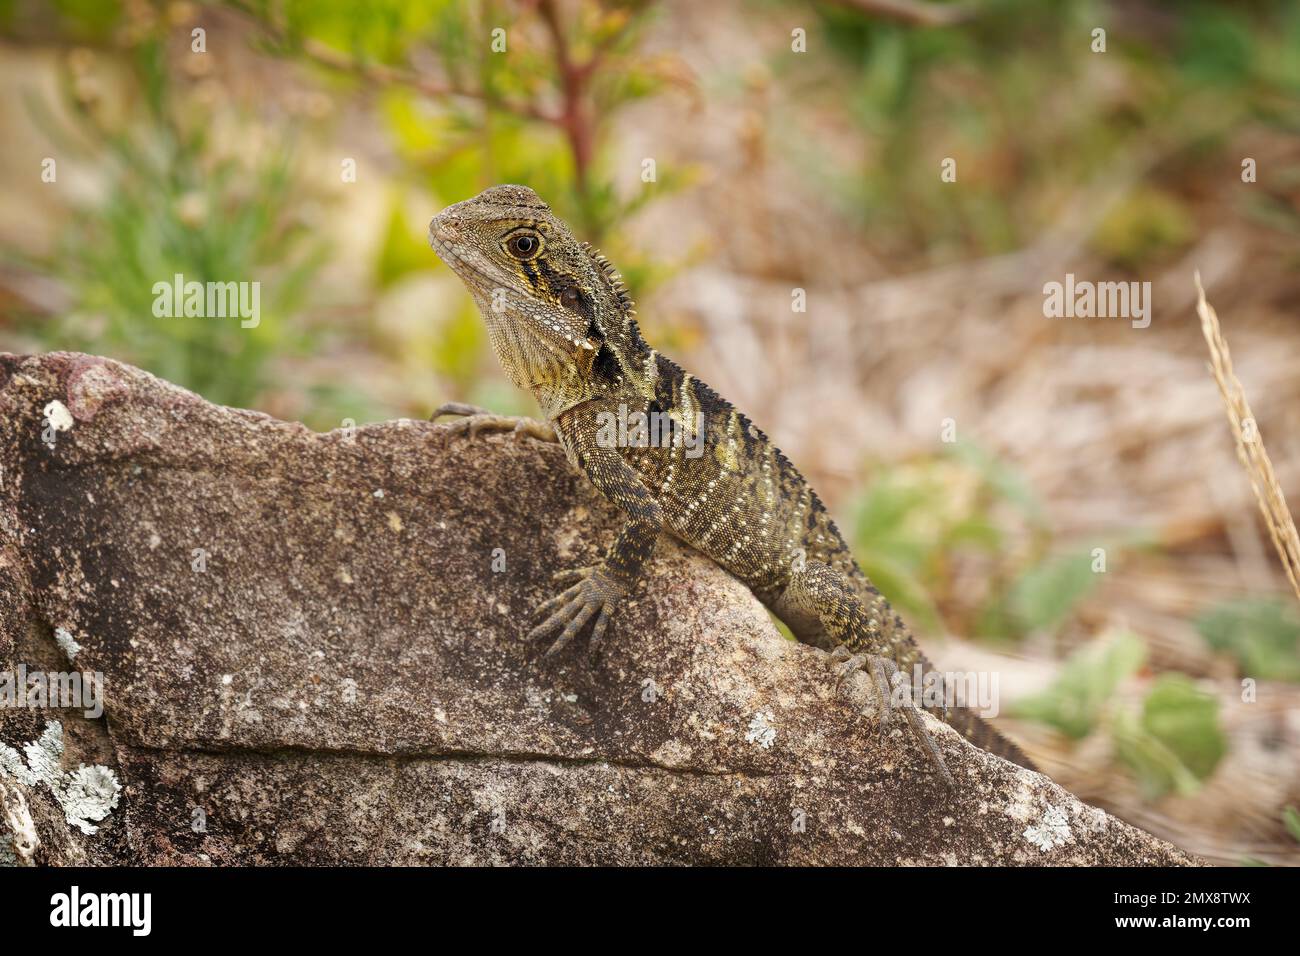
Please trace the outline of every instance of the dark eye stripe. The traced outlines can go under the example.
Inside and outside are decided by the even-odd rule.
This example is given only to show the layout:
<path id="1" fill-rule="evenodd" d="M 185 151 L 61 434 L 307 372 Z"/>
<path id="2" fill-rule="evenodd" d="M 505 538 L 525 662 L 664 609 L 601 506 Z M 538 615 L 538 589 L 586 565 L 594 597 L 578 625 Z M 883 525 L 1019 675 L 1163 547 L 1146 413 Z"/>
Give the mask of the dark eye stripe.
<path id="1" fill-rule="evenodd" d="M 523 260 L 519 263 L 525 276 L 535 291 L 541 291 L 543 281 L 537 265 L 537 260 Z"/>

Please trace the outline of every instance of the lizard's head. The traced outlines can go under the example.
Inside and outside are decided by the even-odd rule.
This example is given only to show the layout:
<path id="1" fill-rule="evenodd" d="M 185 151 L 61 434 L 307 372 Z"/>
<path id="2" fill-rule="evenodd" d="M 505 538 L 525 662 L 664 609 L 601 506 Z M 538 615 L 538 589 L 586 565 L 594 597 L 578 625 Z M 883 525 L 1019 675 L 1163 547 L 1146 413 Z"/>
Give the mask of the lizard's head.
<path id="1" fill-rule="evenodd" d="M 465 283 L 484 317 L 495 350 L 507 374 L 521 387 L 540 385 L 590 367 L 601 344 L 600 314 L 618 306 L 600 269 L 588 251 L 530 188 L 514 185 L 498 185 L 443 210 L 430 221 L 429 242 L 437 254 Z"/>

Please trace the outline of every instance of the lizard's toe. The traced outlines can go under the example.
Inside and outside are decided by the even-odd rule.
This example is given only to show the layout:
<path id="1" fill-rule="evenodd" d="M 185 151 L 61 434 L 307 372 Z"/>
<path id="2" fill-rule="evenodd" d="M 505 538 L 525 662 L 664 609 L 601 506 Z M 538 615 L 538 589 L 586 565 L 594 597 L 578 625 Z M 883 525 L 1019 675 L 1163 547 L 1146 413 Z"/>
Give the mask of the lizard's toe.
<path id="1" fill-rule="evenodd" d="M 539 441 L 549 443 L 558 443 L 558 436 L 554 428 L 549 422 L 536 420 L 531 418 L 521 417 L 516 421 L 513 432 L 516 437 L 527 435 Z"/>
<path id="2" fill-rule="evenodd" d="M 469 417 L 477 415 L 492 415 L 489 410 L 470 404 L 455 402 L 449 402 L 441 404 L 430 416 L 428 421 L 436 421 L 439 417 L 448 416 L 453 416 Z"/>
<path id="3" fill-rule="evenodd" d="M 833 690 L 838 694 L 848 694 L 845 685 L 854 674 L 865 666 L 867 658 L 866 654 L 851 654 L 847 656 L 841 655 L 837 660 L 835 655 L 832 655 L 832 660 L 836 661 L 832 669 L 834 676 Z"/>
<path id="4" fill-rule="evenodd" d="M 609 606 L 604 606 L 600 611 L 593 628 L 588 647 L 589 656 L 595 658 L 599 653 L 607 630 L 610 614 Z"/>
<path id="5" fill-rule="evenodd" d="M 553 614 L 557 609 L 566 605 L 578 596 L 580 589 L 577 583 L 544 602 L 533 611 L 533 619 L 544 619 Z M 534 636 L 530 631 L 530 638 Z"/>
<path id="6" fill-rule="evenodd" d="M 557 572 L 552 576 L 552 583 L 562 586 L 576 585 L 588 577 L 596 568 L 596 566 L 587 567 L 572 569 L 568 569 Z"/>
<path id="7" fill-rule="evenodd" d="M 883 744 L 893 726 L 892 717 L 896 708 L 902 710 L 912 735 L 926 753 L 933 765 L 947 784 L 952 785 L 953 779 L 929 731 L 922 722 L 910 692 L 898 698 L 891 692 L 891 682 L 898 670 L 894 662 L 885 657 L 863 652 L 853 653 L 840 644 L 830 655 L 835 693 L 846 697 L 850 696 L 849 681 L 857 671 L 864 671 L 870 676 L 876 699 L 877 732 Z"/>
<path id="8" fill-rule="evenodd" d="M 890 682 L 898 672 L 896 664 L 888 658 L 872 655 L 869 660 L 876 684 L 881 704 L 880 711 L 880 733 L 883 741 L 888 725 L 888 720 L 895 706 L 901 709 L 914 739 L 924 748 L 933 767 L 937 770 L 947 786 L 954 786 L 954 780 L 932 736 L 919 715 L 919 710 L 910 692 L 902 695 L 897 702 L 890 692 Z"/>
<path id="9" fill-rule="evenodd" d="M 562 619 L 566 618 L 563 629 L 558 637 L 544 653 L 543 657 L 549 658 L 557 654 L 567 647 L 596 612 L 600 605 L 578 601 L 569 604 L 560 615 Z"/>

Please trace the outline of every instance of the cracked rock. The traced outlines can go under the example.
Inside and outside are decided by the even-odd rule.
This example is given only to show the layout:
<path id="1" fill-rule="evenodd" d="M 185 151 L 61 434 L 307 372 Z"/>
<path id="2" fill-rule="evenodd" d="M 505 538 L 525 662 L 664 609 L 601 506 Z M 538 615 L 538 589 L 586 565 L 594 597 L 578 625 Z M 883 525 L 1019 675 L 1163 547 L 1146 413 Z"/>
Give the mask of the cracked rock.
<path id="1" fill-rule="evenodd" d="M 0 742 L 20 751 L 52 719 L 64 726 L 63 773 L 86 792 L 109 793 L 105 771 L 122 787 L 93 835 L 70 828 L 48 790 L 0 774 L 6 806 L 24 807 L 36 836 L 24 835 L 36 863 L 351 863 L 1162 864 L 1195 862 L 1178 849 L 1081 803 L 1047 779 L 977 750 L 927 716 L 959 787 L 947 791 L 901 727 L 880 742 L 874 718 L 830 693 L 826 654 L 783 639 L 749 591 L 705 559 L 665 540 L 635 601 L 620 611 L 600 659 L 589 661 L 582 639 L 552 662 L 522 639 L 531 610 L 552 593 L 551 573 L 594 561 L 619 529 L 618 515 L 567 463 L 559 447 L 505 434 L 467 438 L 426 422 L 391 422 L 321 434 L 253 412 L 222 408 L 132 367 L 90 356 L 59 353 L 29 357 L 0 354 L 0 666 L 103 673 L 103 719 L 68 710 L 0 710 Z M 54 403 L 70 413 L 54 429 L 45 410 Z"/>

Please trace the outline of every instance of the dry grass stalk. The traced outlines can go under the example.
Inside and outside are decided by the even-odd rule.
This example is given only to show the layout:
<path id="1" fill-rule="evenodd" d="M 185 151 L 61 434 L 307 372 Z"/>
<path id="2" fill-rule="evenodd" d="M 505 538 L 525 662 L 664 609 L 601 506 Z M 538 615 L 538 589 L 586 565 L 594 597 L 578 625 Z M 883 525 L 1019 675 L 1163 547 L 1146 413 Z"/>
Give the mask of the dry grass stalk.
<path id="1" fill-rule="evenodd" d="M 1199 272 L 1194 274 L 1198 298 L 1197 310 L 1211 357 L 1211 369 L 1220 390 L 1236 441 L 1237 454 L 1245 469 L 1271 537 L 1295 593 L 1300 600 L 1300 539 L 1241 384 L 1234 374 L 1227 344 L 1222 337 L 1216 313 L 1206 300 Z"/>

